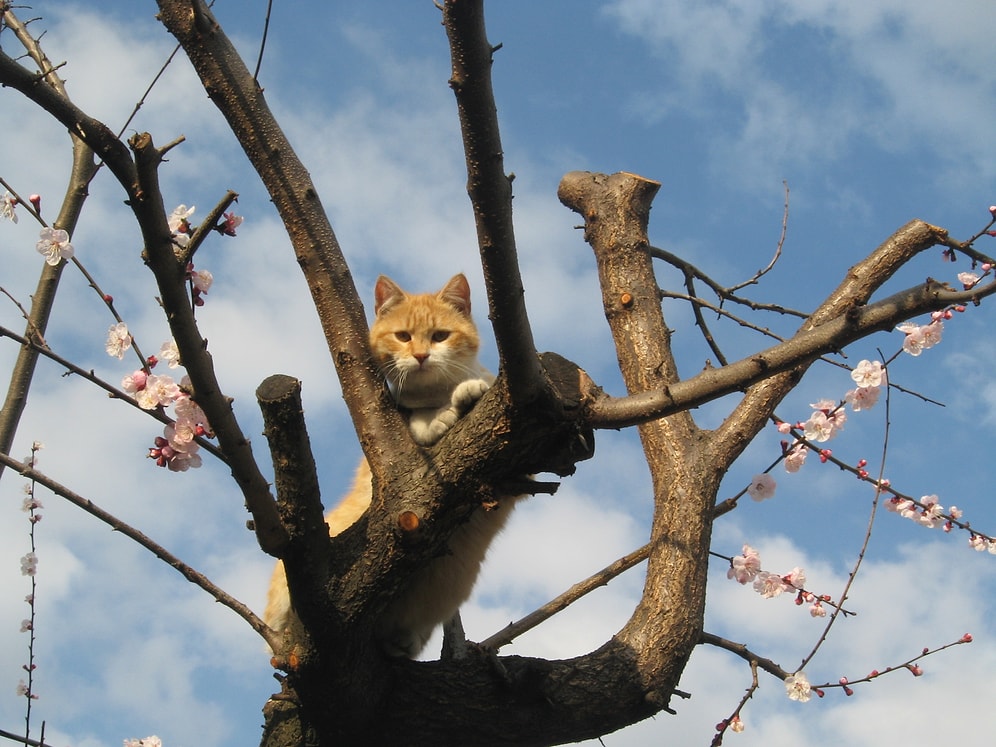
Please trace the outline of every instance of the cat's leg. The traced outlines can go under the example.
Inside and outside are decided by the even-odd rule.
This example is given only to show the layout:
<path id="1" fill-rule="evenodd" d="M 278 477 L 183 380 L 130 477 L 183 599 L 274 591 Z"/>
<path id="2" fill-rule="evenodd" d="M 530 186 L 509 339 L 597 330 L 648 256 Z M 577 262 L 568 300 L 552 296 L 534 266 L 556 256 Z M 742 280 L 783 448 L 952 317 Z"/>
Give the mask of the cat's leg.
<path id="1" fill-rule="evenodd" d="M 451 394 L 451 400 L 448 406 L 441 408 L 429 417 L 412 416 L 409 424 L 414 440 L 421 445 L 428 446 L 437 442 L 481 397 L 490 387 L 490 383 L 484 379 L 469 379 L 458 384 Z"/>

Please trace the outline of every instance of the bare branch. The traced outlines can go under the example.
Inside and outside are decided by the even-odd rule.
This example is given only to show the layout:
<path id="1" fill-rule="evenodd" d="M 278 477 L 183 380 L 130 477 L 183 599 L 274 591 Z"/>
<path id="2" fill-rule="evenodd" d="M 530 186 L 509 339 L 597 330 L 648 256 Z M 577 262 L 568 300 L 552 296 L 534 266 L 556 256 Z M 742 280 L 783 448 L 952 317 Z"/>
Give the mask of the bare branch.
<path id="1" fill-rule="evenodd" d="M 524 293 L 518 266 L 512 220 L 512 178 L 504 173 L 503 156 L 491 79 L 493 48 L 486 38 L 482 0 L 449 0 L 444 7 L 443 21 L 450 43 L 452 66 L 451 86 L 456 97 L 468 169 L 468 190 L 474 210 L 482 263 L 501 368 L 506 376 L 513 405 L 525 405 L 536 398 L 542 385 L 541 373 L 524 303 Z"/>
<path id="2" fill-rule="evenodd" d="M 646 559 L 650 553 L 651 545 L 647 544 L 619 559 L 590 577 L 573 585 L 566 591 L 541 607 L 477 644 L 482 648 L 496 651 L 516 638 L 569 606 L 592 591 L 607 584 L 612 579 Z"/>
<path id="3" fill-rule="evenodd" d="M 746 645 L 734 642 L 716 635 L 703 631 L 700 642 L 730 651 L 746 661 L 783 680 L 792 674 L 770 659 L 758 655 L 749 649 Z"/>
<path id="4" fill-rule="evenodd" d="M 749 279 L 731 287 L 729 290 L 731 293 L 745 286 L 756 284 L 758 280 L 770 271 L 774 267 L 781 255 L 787 232 L 787 228 L 789 212 L 789 190 L 787 182 L 783 180 L 784 194 L 784 203 L 783 216 L 781 226 L 781 231 L 773 257 L 765 267 L 759 270 Z"/>

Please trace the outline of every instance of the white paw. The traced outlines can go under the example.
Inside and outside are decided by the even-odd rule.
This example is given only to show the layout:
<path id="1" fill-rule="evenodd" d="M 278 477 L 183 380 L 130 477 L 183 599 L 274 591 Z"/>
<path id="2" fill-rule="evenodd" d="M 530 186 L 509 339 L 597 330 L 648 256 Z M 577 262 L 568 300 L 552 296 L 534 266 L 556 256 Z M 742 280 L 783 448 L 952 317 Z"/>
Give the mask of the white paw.
<path id="1" fill-rule="evenodd" d="M 490 384 L 484 379 L 470 379 L 464 381 L 457 385 L 451 396 L 451 404 L 463 412 L 468 409 L 481 398 L 486 391 L 490 388 Z"/>

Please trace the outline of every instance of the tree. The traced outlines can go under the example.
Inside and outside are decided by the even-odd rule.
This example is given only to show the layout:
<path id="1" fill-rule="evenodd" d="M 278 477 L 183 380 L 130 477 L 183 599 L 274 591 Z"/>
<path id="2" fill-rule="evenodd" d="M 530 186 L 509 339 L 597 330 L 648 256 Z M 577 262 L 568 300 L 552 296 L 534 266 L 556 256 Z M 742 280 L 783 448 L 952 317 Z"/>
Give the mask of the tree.
<path id="1" fill-rule="evenodd" d="M 227 464 L 246 502 L 261 549 L 286 561 L 303 625 L 288 648 L 243 605 L 214 590 L 277 650 L 276 664 L 288 674 L 280 697 L 268 703 L 265 745 L 320 743 L 550 744 L 595 737 L 672 708 L 680 677 L 694 648 L 706 642 L 729 648 L 783 678 L 793 673 L 702 630 L 713 520 L 736 506 L 737 499 L 722 501 L 723 479 L 814 362 L 870 335 L 917 317 L 980 303 L 995 288 L 988 276 L 991 260 L 968 241 L 954 240 L 945 230 L 921 221 L 911 221 L 850 269 L 838 286 L 801 318 L 799 329 L 728 364 L 719 345 L 711 345 L 717 364 L 687 378 L 679 375 L 652 260 L 662 260 L 681 272 L 701 330 L 709 335 L 704 310 L 716 310 L 694 288 L 711 280 L 693 265 L 652 246 L 646 231 L 658 182 L 631 174 L 567 173 L 558 196 L 584 222 L 584 235 L 595 254 L 605 309 L 628 395 L 611 397 L 577 365 L 553 353 L 537 355 L 526 313 L 512 227 L 512 178 L 505 174 L 490 75 L 495 50 L 486 37 L 481 3 L 448 2 L 443 9 L 481 257 L 499 360 L 500 382 L 437 447 L 425 453 L 412 443 L 376 376 L 367 347 L 363 306 L 317 190 L 266 104 L 264 93 L 207 8 L 198 2 L 160 2 L 160 20 L 179 43 L 270 194 L 309 287 L 357 434 L 375 475 L 379 511 L 330 545 L 322 525 L 316 471 L 295 379 L 270 378 L 258 389 L 275 476 L 273 490 L 252 452 L 198 324 L 187 268 L 203 239 L 235 198 L 228 194 L 179 252 L 158 179 L 168 154 L 179 142 L 156 146 L 156 132 L 123 139 L 74 104 L 56 83 L 40 50 L 32 55 L 43 76 L 5 55 L 0 80 L 36 103 L 71 132 L 76 154 L 75 181 L 57 224 L 70 230 L 92 177 L 94 153 L 113 174 L 127 198 L 195 399 L 217 435 L 218 455 Z M 386 661 L 371 644 L 370 621 L 490 487 L 534 473 L 569 474 L 592 453 L 597 431 L 637 426 L 653 482 L 653 511 L 647 547 L 626 561 L 648 560 L 644 593 L 625 626 L 599 649 L 567 660 L 493 656 L 452 641 L 438 662 Z M 960 289 L 931 279 L 878 299 L 879 290 L 924 251 L 936 247 L 980 265 L 983 278 Z M 41 290 L 35 301 L 8 403 L 7 453 L 36 357 L 50 353 L 41 342 L 48 313 Z M 731 393 L 735 399 L 716 428 L 702 428 L 690 410 Z M 64 494 L 68 492 L 7 456 L 4 463 Z M 42 284 L 54 290 L 65 262 L 47 266 Z M 398 517 L 406 511 L 417 515 L 418 534 L 398 529 Z M 740 302 L 737 290 L 710 284 L 724 305 Z M 813 436 L 802 445 L 819 451 Z"/>

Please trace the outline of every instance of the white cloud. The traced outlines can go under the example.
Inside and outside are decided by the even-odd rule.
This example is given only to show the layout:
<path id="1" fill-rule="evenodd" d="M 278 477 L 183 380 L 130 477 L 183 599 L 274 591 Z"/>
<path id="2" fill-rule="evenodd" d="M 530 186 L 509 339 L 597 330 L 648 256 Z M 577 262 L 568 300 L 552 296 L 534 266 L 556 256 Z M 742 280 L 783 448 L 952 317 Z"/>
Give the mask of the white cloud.
<path id="1" fill-rule="evenodd" d="M 962 2 L 942 7 L 933 2 L 846 3 L 744 2 L 725 0 L 692 6 L 654 3 L 643 0 L 619 0 L 606 7 L 606 13 L 626 32 L 641 38 L 662 61 L 663 115 L 692 111 L 716 135 L 713 168 L 757 186 L 836 160 L 843 149 L 862 149 L 870 140 L 883 149 L 923 158 L 941 155 L 952 172 L 944 176 L 991 178 L 996 171 L 996 162 L 986 156 L 991 136 L 985 123 L 993 119 L 992 86 L 986 74 L 996 61 L 990 40 L 983 31 L 995 20 L 993 5 L 983 2 Z M 656 95 L 650 94 L 639 107 L 645 113 L 652 111 Z M 738 134 L 729 138 L 730 123 Z"/>

